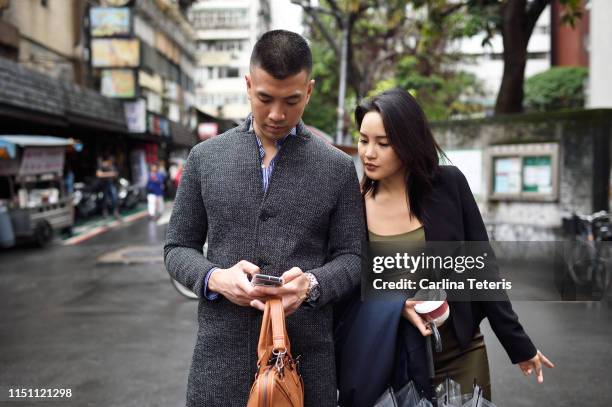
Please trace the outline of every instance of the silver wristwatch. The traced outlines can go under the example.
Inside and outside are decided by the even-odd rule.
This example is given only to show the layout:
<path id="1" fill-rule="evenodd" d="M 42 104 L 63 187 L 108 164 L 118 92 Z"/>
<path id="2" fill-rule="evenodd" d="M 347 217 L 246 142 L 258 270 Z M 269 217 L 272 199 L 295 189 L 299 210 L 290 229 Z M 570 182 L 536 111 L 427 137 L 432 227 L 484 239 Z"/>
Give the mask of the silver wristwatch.
<path id="1" fill-rule="evenodd" d="M 306 295 L 306 299 L 305 301 L 309 304 L 313 305 L 319 299 L 320 295 L 320 287 L 318 282 L 315 276 L 311 273 L 304 273 L 309 280 L 309 284 Z"/>

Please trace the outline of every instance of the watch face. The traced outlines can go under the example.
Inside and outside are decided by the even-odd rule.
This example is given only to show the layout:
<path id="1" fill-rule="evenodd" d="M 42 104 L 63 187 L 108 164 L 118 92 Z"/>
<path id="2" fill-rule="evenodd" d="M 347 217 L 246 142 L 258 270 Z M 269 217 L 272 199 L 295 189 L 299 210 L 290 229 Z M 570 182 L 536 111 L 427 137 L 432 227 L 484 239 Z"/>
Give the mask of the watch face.
<path id="1" fill-rule="evenodd" d="M 319 298 L 320 294 L 320 288 L 318 284 L 313 286 L 311 292 L 310 291 L 309 301 L 315 301 Z"/>

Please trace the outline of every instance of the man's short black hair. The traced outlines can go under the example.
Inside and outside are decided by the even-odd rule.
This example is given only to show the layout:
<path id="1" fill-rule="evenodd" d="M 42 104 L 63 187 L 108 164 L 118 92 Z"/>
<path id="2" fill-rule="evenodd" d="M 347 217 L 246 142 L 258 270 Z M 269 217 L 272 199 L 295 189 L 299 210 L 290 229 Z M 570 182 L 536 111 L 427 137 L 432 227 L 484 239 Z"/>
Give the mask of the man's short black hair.
<path id="1" fill-rule="evenodd" d="M 250 64 L 251 68 L 258 66 L 275 78 L 281 80 L 297 74 L 303 70 L 310 74 L 312 70 L 312 56 L 311 51 L 305 39 L 298 34 L 284 30 L 273 30 L 264 33 L 255 45 L 251 55 Z"/>

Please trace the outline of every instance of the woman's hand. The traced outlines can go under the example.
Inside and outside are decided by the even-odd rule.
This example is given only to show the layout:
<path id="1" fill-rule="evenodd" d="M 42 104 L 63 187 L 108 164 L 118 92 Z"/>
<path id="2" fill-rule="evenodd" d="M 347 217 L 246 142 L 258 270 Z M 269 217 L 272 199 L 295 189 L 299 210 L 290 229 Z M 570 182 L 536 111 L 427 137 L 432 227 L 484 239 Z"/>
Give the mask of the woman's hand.
<path id="1" fill-rule="evenodd" d="M 538 383 L 543 383 L 543 378 L 542 365 L 543 365 L 549 368 L 555 368 L 554 364 L 549 360 L 538 350 L 536 355 L 532 358 L 526 361 L 520 362 L 518 364 L 520 368 L 523 372 L 526 377 L 532 374 L 535 369 Z"/>
<path id="2" fill-rule="evenodd" d="M 423 336 L 428 336 L 432 334 L 431 329 L 426 326 L 426 322 L 421 317 L 414 309 L 415 305 L 424 302 L 422 301 L 415 301 L 408 299 L 405 303 L 402 312 L 402 316 L 407 320 L 420 331 Z"/>

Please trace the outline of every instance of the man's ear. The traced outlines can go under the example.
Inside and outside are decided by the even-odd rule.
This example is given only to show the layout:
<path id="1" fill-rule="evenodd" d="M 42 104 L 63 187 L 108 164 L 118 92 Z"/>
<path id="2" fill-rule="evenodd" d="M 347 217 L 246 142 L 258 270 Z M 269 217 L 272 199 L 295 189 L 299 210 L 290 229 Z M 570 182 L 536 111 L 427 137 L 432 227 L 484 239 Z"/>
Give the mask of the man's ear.
<path id="1" fill-rule="evenodd" d="M 313 79 L 311 79 L 308 84 L 307 87 L 306 99 L 306 103 L 308 103 L 310 98 L 312 94 L 313 88 L 314 90 L 315 80 Z"/>
<path id="2" fill-rule="evenodd" d="M 250 101 L 251 98 L 252 82 L 251 75 L 246 73 L 245 78 L 247 90 L 247 96 Z"/>

